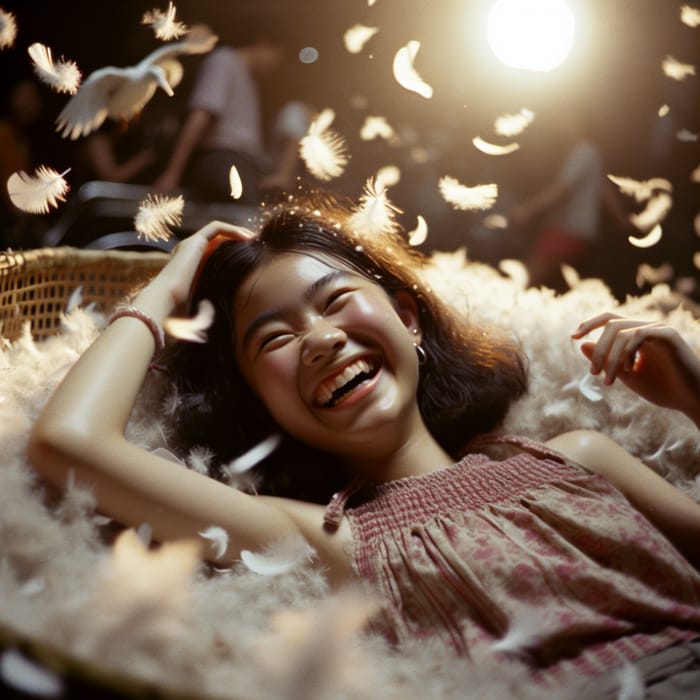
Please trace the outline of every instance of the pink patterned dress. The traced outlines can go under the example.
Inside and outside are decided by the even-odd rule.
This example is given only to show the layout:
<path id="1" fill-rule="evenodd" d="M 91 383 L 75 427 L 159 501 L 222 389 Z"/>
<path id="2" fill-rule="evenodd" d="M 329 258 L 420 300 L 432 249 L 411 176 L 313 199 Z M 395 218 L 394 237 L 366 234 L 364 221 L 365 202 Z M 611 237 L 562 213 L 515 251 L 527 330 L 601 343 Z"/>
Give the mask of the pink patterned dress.
<path id="1" fill-rule="evenodd" d="M 546 447 L 520 438 L 499 437 L 492 441 L 512 443 L 524 451 L 500 462 L 482 454 L 469 454 L 451 467 L 374 486 L 371 497 L 355 507 L 344 509 L 348 493 L 336 494 L 326 510 L 327 523 L 338 522 L 344 511 L 352 527 L 354 545 L 353 564 L 356 574 L 369 581 L 384 603 L 375 625 L 393 642 L 439 636 L 451 649 L 475 661 L 501 653 L 499 641 L 510 651 L 526 656 L 541 681 L 567 680 L 571 674 L 597 675 L 604 670 L 700 635 L 700 575 L 685 559 L 605 478 L 592 474 Z"/>

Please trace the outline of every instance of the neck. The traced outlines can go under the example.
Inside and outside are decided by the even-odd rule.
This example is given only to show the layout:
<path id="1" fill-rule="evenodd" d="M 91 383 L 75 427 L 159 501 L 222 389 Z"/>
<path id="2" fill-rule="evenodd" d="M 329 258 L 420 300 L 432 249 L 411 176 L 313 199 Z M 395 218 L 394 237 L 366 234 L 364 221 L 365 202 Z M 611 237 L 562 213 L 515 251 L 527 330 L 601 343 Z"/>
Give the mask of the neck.
<path id="1" fill-rule="evenodd" d="M 354 457 L 347 460 L 348 464 L 354 473 L 364 476 L 373 481 L 379 483 L 428 473 L 448 466 L 455 461 L 435 440 L 421 421 L 417 429 L 413 431 L 392 450 L 375 454 L 370 456 Z"/>

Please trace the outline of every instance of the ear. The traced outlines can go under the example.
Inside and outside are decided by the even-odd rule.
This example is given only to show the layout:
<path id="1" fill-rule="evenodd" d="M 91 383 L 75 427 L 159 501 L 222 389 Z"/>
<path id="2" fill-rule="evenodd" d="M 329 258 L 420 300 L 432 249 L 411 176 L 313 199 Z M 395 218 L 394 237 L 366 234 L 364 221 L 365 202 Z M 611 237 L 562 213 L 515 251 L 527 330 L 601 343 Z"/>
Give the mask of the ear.
<path id="1" fill-rule="evenodd" d="M 419 317 L 418 303 L 414 296 L 407 290 L 398 290 L 394 295 L 394 304 L 399 317 L 409 332 L 413 333 L 415 342 L 420 343 L 422 338 Z"/>

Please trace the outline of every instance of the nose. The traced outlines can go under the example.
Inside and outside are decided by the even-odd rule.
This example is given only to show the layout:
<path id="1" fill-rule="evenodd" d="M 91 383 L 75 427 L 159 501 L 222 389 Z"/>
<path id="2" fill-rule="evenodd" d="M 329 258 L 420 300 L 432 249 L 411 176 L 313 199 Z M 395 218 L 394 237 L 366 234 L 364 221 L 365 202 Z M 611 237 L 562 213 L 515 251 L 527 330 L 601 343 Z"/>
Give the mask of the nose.
<path id="1" fill-rule="evenodd" d="M 308 330 L 304 339 L 302 354 L 302 362 L 306 365 L 310 366 L 336 353 L 344 347 L 347 340 L 347 335 L 342 329 L 330 323 L 323 319 L 318 319 Z"/>

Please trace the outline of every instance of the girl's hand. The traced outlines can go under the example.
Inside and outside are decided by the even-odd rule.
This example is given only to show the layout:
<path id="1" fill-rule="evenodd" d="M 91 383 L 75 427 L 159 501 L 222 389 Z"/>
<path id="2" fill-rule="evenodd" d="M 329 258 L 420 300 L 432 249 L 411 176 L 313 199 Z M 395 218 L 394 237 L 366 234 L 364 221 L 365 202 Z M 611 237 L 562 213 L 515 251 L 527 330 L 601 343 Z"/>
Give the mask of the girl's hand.
<path id="1" fill-rule="evenodd" d="M 700 426 L 700 359 L 675 329 L 661 322 L 645 322 L 626 319 L 610 313 L 604 313 L 582 322 L 572 334 L 572 338 L 579 339 L 598 328 L 604 329 L 597 342 L 584 342 L 581 346 L 582 353 L 591 361 L 591 374 L 605 373 L 605 383 L 610 385 L 619 377 L 624 384 L 644 398 L 660 406 L 683 411 Z"/>
<path id="2" fill-rule="evenodd" d="M 211 221 L 192 235 L 180 242 L 175 248 L 171 259 L 154 280 L 157 285 L 165 285 L 169 291 L 173 302 L 176 307 L 182 305 L 187 300 L 194 277 L 211 241 L 219 235 L 234 240 L 246 240 L 252 238 L 255 234 L 247 228 L 218 221 Z"/>

